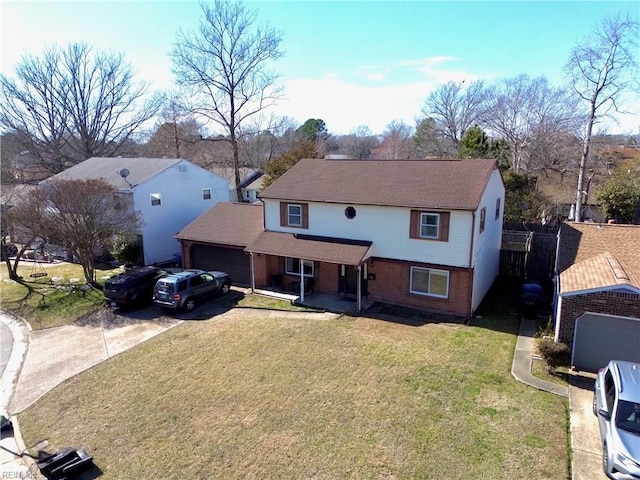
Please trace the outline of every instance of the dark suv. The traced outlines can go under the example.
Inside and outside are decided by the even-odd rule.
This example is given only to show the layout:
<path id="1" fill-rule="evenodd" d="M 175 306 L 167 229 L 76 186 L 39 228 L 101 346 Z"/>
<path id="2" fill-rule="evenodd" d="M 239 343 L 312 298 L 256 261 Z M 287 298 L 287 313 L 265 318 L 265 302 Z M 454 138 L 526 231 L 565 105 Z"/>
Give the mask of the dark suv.
<path id="1" fill-rule="evenodd" d="M 157 281 L 168 273 L 164 270 L 156 267 L 148 266 L 146 267 L 134 268 L 112 277 L 106 280 L 104 288 L 104 295 L 105 301 L 108 306 L 124 308 L 129 307 L 139 307 L 151 304 L 153 289 Z"/>
<path id="2" fill-rule="evenodd" d="M 153 301 L 158 304 L 171 309 L 191 311 L 196 307 L 197 303 L 205 297 L 214 295 L 219 293 L 226 294 L 230 291 L 231 283 L 231 278 L 227 273 L 216 271 L 205 271 L 192 269 L 169 275 L 161 279 L 157 282 L 153 292 Z"/>

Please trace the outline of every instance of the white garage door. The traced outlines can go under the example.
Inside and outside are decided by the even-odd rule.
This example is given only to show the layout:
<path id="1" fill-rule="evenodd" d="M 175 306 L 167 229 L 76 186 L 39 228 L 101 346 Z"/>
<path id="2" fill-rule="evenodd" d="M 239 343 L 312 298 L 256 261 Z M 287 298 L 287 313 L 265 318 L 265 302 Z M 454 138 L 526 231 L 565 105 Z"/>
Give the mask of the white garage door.
<path id="1" fill-rule="evenodd" d="M 607 315 L 586 312 L 576 320 L 573 346 L 572 363 L 577 369 L 595 372 L 613 359 L 640 362 L 640 319 L 636 318 Z"/>

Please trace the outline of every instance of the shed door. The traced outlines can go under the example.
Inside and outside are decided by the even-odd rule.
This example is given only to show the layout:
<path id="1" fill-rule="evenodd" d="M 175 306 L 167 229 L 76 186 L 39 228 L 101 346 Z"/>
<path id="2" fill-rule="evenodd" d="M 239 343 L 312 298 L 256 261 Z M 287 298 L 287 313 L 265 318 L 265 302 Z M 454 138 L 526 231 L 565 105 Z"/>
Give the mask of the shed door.
<path id="1" fill-rule="evenodd" d="M 606 365 L 612 359 L 640 362 L 640 319 L 592 313 L 586 312 L 576 320 L 573 346 L 572 363 L 577 369 L 595 372 Z"/>
<path id="2" fill-rule="evenodd" d="M 251 280 L 250 273 L 250 256 L 241 250 L 230 248 L 201 245 L 195 244 L 192 248 L 191 256 L 192 262 L 191 268 L 195 268 L 205 270 L 214 270 L 226 272 L 230 275 L 234 284 L 250 284 Z"/>

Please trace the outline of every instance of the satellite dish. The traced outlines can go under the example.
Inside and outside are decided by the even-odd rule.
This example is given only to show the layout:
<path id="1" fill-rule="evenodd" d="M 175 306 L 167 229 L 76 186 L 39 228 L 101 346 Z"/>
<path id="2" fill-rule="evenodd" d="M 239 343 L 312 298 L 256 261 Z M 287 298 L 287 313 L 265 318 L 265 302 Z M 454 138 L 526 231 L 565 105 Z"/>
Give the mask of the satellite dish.
<path id="1" fill-rule="evenodd" d="M 129 176 L 130 173 L 128 169 L 124 168 L 118 172 L 121 177 L 125 179 Z"/>

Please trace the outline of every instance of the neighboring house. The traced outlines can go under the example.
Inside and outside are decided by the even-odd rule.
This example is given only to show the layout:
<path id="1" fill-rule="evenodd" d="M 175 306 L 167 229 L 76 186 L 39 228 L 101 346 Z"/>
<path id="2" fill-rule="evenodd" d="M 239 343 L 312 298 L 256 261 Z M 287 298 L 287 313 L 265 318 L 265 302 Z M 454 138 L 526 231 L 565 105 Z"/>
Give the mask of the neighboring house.
<path id="1" fill-rule="evenodd" d="M 205 270 L 219 270 L 229 273 L 234 284 L 251 284 L 251 275 L 250 256 L 245 250 L 248 244 L 252 243 L 263 230 L 263 211 L 262 204 L 235 203 L 218 203 L 179 232 L 175 237 L 181 242 L 183 263 L 184 268 L 195 268 Z"/>
<path id="2" fill-rule="evenodd" d="M 613 359 L 640 362 L 640 226 L 590 223 L 563 223 L 560 228 L 558 244 L 555 309 L 555 340 L 570 345 L 572 356 L 572 367 L 583 370 L 596 371 Z"/>
<path id="3" fill-rule="evenodd" d="M 242 202 L 254 203 L 259 201 L 259 195 L 264 188 L 265 175 L 258 171 L 256 174 L 244 181 L 241 187 L 242 189 Z"/>
<path id="4" fill-rule="evenodd" d="M 223 178 L 228 182 L 229 192 L 229 200 L 232 202 L 238 202 L 237 198 L 235 178 L 235 169 L 232 167 L 212 165 L 206 168 L 210 171 Z M 248 167 L 240 167 L 238 173 L 239 173 L 241 189 L 248 183 L 252 182 L 256 178 L 261 175 L 260 170 Z M 247 202 L 244 192 L 242 192 L 243 198 L 239 201 Z"/>
<path id="5" fill-rule="evenodd" d="M 142 222 L 138 236 L 138 243 L 142 249 L 144 265 L 178 260 L 180 256 L 180 244 L 174 237 L 181 229 L 217 203 L 229 201 L 229 186 L 225 179 L 185 160 L 172 158 L 115 158 L 93 157 L 43 181 L 42 185 L 54 180 L 71 180 L 102 179 L 116 188 L 116 195 L 124 206 L 140 213 Z"/>
<path id="6" fill-rule="evenodd" d="M 439 161 L 302 159 L 259 195 L 264 205 L 264 231 L 246 247 L 253 261 L 253 287 L 271 287 L 276 279 L 294 287 L 304 301 L 305 285 L 318 292 L 351 296 L 360 305 L 362 298 L 468 317 L 476 310 L 498 274 L 505 190 L 500 172 L 495 161 L 483 159 Z"/>

